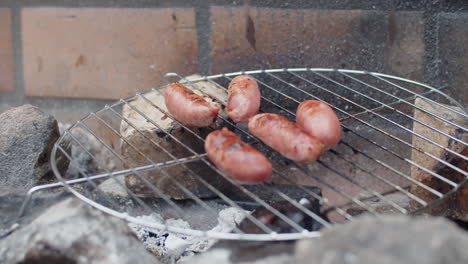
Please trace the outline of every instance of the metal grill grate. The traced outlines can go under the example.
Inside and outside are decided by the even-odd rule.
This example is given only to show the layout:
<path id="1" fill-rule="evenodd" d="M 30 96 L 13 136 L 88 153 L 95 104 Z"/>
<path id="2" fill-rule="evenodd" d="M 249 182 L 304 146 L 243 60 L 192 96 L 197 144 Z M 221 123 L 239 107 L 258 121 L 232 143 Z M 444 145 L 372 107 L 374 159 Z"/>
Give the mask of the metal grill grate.
<path id="1" fill-rule="evenodd" d="M 248 74 L 256 79 L 262 93 L 261 112 L 276 112 L 294 121 L 296 106 L 305 99 L 323 100 L 334 109 L 342 123 L 343 135 L 341 142 L 316 162 L 309 164 L 300 164 L 283 158 L 248 133 L 245 125 L 235 124 L 224 116 L 219 115 L 219 123 L 235 132 L 248 143 L 266 153 L 274 165 L 272 181 L 258 186 L 244 186 L 227 177 L 211 164 L 202 150 L 193 148 L 193 144 L 203 144 L 204 138 L 213 128 L 195 130 L 178 123 L 160 104 L 152 101 L 152 95 L 160 95 L 163 87 L 147 91 L 119 101 L 85 117 L 66 130 L 53 149 L 51 166 L 61 183 L 82 200 L 107 213 L 144 226 L 190 235 L 225 239 L 256 240 L 294 239 L 319 236 L 319 232 L 305 229 L 289 216 L 271 204 L 270 199 L 287 204 L 326 228 L 333 223 L 352 219 L 356 212 L 377 215 L 384 213 L 414 214 L 422 212 L 450 196 L 468 181 L 468 173 L 450 163 L 450 158 L 468 159 L 436 140 L 413 129 L 413 125 L 418 124 L 455 144 L 466 147 L 465 141 L 415 117 L 414 111 L 418 111 L 465 134 L 467 130 L 464 125 L 467 116 L 465 108 L 440 91 L 417 82 L 388 75 L 361 71 L 312 68 L 295 68 L 248 71 L 186 79 L 175 73 L 165 75 L 191 87 L 206 82 L 222 89 L 237 75 Z M 217 220 L 219 208 L 225 206 L 239 208 L 259 231 L 254 233 L 235 227 L 231 233 L 209 230 L 198 222 Z M 257 206 L 262 206 L 289 228 L 287 232 L 277 232 L 244 209 L 251 210 Z M 209 198 L 201 198 L 170 173 L 180 167 L 213 195 Z M 454 182 L 431 168 L 411 158 L 415 152 L 459 173 L 464 178 Z M 190 229 L 147 221 L 138 216 L 154 213 L 173 215 L 190 223 Z M 149 178 L 149 174 L 165 177 L 189 199 L 181 201 L 173 199 Z M 100 150 L 112 158 L 112 165 L 107 164 L 94 155 L 87 144 L 75 134 L 77 130 L 96 140 Z M 413 178 L 412 174 L 415 170 L 424 172 L 450 187 L 444 191 L 435 189 Z M 72 158 L 73 149 L 83 152 L 98 166 L 96 175 L 80 169 L 77 158 Z M 132 119 L 122 113 L 124 108 L 158 132 L 158 136 L 166 141 L 165 146 L 137 126 Z M 143 195 L 128 188 L 122 177 L 129 175 L 137 178 L 156 198 Z M 184 129 L 183 133 L 175 135 L 150 116 L 159 113 Z M 67 178 L 57 170 L 57 159 L 65 159 L 79 172 L 76 178 Z M 104 192 L 100 186 L 104 180 L 112 181 L 127 193 L 128 198 Z M 422 98 L 430 104 L 464 120 L 460 122 L 416 104 L 415 98 Z M 222 179 L 224 188 L 219 188 L 197 170 L 203 167 Z M 143 141 L 136 143 L 128 139 L 121 131 L 123 124 L 137 133 Z M 300 201 L 299 197 L 307 197 L 321 204 L 321 212 L 313 211 Z M 409 189 L 413 185 L 433 195 L 431 200 L 423 199 Z M 121 151 L 123 146 L 139 157 L 139 163 L 130 162 Z M 162 153 L 157 159 L 146 154 L 143 145 L 152 147 Z M 203 219 L 196 219 L 187 212 L 188 207 L 200 211 Z M 227 102 L 212 93 L 204 93 L 224 106 Z M 442 96 L 459 107 L 455 108 L 438 102 Z M 415 145 L 415 138 L 423 141 L 430 149 Z M 176 153 L 166 145 L 171 144 L 185 151 Z M 31 192 L 57 185 L 39 186 Z M 139 108 L 138 101 L 147 105 L 145 109 Z M 443 155 L 436 155 L 432 149 L 442 151 Z M 321 193 L 309 187 L 319 186 Z"/>

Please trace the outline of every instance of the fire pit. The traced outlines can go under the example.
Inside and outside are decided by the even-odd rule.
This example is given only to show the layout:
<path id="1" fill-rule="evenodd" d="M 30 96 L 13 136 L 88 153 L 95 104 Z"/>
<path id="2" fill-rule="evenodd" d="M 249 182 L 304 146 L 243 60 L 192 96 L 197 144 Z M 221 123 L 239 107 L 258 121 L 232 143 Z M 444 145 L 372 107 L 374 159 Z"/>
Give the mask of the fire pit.
<path id="1" fill-rule="evenodd" d="M 219 239 L 267 241 L 274 240 L 290 240 L 320 236 L 320 230 L 338 222 L 352 220 L 356 214 L 417 214 L 429 212 L 467 186 L 468 178 L 467 169 L 456 164 L 455 160 L 466 162 L 467 156 L 461 153 L 466 146 L 466 109 L 441 91 L 421 83 L 389 75 L 364 71 L 311 68 L 295 68 L 246 71 L 202 77 L 184 78 L 174 73 L 165 75 L 169 80 L 173 78 L 224 106 L 227 83 L 237 75 L 248 74 L 257 80 L 262 93 L 261 112 L 275 112 L 294 120 L 297 105 L 305 99 L 323 100 L 333 108 L 341 121 L 343 132 L 342 139 L 336 147 L 327 152 L 316 162 L 304 165 L 285 159 L 249 134 L 245 125 L 233 123 L 221 112 L 215 125 L 209 128 L 193 129 L 180 124 L 167 111 L 161 99 L 161 86 L 121 100 L 85 117 L 67 129 L 55 145 L 52 154 L 52 167 L 60 183 L 37 187 L 32 191 L 57 186 L 64 186 L 83 201 L 102 211 L 149 229 L 176 233 L 183 237 L 199 237 Z M 224 125 L 244 140 L 267 155 L 273 163 L 273 176 L 270 182 L 256 185 L 243 185 L 226 176 L 209 161 L 202 147 L 206 134 Z M 74 134 L 78 130 L 96 139 L 103 151 L 113 158 L 113 165 L 97 162 L 99 173 L 93 175 L 81 170 L 72 178 L 59 172 L 55 165 L 57 157 L 67 157 L 71 167 L 78 167 L 69 149 L 80 149 L 93 159 L 97 159 Z M 234 210 L 237 217 L 220 217 L 220 211 Z M 459 107 L 448 106 L 439 102 L 442 96 Z M 433 122 L 442 123 L 450 128 L 445 130 Z M 444 170 L 459 175 L 451 178 Z"/>

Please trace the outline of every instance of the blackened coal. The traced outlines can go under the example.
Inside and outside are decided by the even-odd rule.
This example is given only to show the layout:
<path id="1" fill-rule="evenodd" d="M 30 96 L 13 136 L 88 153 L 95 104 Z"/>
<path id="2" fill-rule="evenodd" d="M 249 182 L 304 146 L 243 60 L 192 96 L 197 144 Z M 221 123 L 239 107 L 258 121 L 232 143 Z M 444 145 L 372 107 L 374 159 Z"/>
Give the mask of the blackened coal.
<path id="1" fill-rule="evenodd" d="M 161 138 L 167 135 L 166 134 L 165 132 L 161 130 L 157 130 L 156 133 L 159 138 Z"/>
<path id="2" fill-rule="evenodd" d="M 317 187 L 313 186 L 300 186 L 293 184 L 272 184 L 265 183 L 261 184 L 257 184 L 245 185 L 242 187 L 248 190 L 247 191 L 254 193 L 259 198 L 269 204 L 272 204 L 276 202 L 285 201 L 282 197 L 277 194 L 280 192 L 288 196 L 294 200 L 299 201 L 303 198 L 310 200 L 314 200 L 313 195 L 316 197 L 322 197 L 321 189 Z M 241 204 L 246 204 L 251 203 L 257 206 L 254 207 L 243 208 L 250 211 L 256 209 L 260 205 L 247 194 L 246 193 L 235 188 L 232 188 L 225 191 L 224 194 L 231 199 Z"/>
<path id="3" fill-rule="evenodd" d="M 170 235 L 167 233 L 160 234 L 149 231 L 147 231 L 146 235 L 142 237 L 142 239 L 147 240 L 150 238 L 152 239 L 153 243 L 157 246 L 163 247 L 164 246 L 164 242 L 167 238 Z"/>
<path id="4" fill-rule="evenodd" d="M 321 212 L 321 207 L 320 202 L 316 199 L 311 197 L 298 199 L 298 202 L 304 207 L 310 211 L 309 215 L 288 201 L 281 201 L 272 203 L 270 206 L 277 210 L 297 225 L 309 231 L 315 231 L 319 230 L 324 226 L 316 220 L 318 217 L 328 222 L 328 218 L 323 214 Z M 265 206 L 260 206 L 253 211 L 251 215 L 273 231 L 279 233 L 294 233 L 300 231 L 274 213 Z M 252 221 L 246 218 L 238 226 L 241 231 L 248 233 L 265 233 L 259 226 Z M 310 216 L 315 214 L 315 217 Z"/>

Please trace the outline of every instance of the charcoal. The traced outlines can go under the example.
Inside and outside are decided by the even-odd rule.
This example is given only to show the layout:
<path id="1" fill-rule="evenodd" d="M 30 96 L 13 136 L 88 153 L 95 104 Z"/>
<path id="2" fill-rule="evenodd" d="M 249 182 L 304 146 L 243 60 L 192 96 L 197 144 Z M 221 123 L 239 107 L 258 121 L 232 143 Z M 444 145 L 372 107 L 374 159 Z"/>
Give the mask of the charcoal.
<path id="1" fill-rule="evenodd" d="M 302 198 L 309 198 L 310 194 L 308 193 L 313 193 L 317 196 L 322 196 L 321 189 L 317 187 L 311 186 L 301 186 L 290 184 L 268 184 L 260 184 L 244 185 L 243 187 L 257 196 L 264 201 L 268 203 L 272 203 L 285 200 L 277 194 L 277 191 L 281 192 L 288 196 L 292 199 L 299 200 Z M 231 199 L 237 201 L 241 204 L 245 204 L 251 208 L 244 208 L 246 209 L 254 209 L 260 205 L 247 194 L 240 190 L 236 188 L 231 188 L 226 190 L 224 194 Z M 254 206 L 254 208 L 250 207 Z"/>
<path id="2" fill-rule="evenodd" d="M 313 218 L 303 212 L 288 201 L 282 201 L 269 205 L 273 208 L 277 210 L 299 226 L 309 231 L 316 231 L 321 229 L 323 225 Z M 276 215 L 264 206 L 260 206 L 250 214 L 276 233 L 295 233 L 301 231 L 296 229 Z M 327 221 L 328 221 L 327 217 L 319 212 L 321 208 L 319 203 L 316 199 L 308 200 L 302 198 L 300 202 L 303 206 L 319 217 Z M 250 220 L 246 218 L 240 223 L 239 228 L 242 231 L 246 233 L 265 233 L 262 229 Z"/>

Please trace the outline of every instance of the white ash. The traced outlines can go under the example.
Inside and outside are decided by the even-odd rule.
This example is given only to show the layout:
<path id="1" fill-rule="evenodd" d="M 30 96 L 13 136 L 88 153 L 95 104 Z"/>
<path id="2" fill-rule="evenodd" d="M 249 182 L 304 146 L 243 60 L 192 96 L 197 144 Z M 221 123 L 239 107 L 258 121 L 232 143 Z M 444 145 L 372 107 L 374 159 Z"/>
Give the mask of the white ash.
<path id="1" fill-rule="evenodd" d="M 177 264 L 194 264 L 217 263 L 238 263 L 230 261 L 231 250 L 224 248 L 217 248 L 202 255 L 182 258 Z M 254 261 L 255 264 L 286 264 L 293 263 L 292 260 L 293 260 L 291 256 L 287 254 L 279 254 L 281 255 L 268 256 Z M 243 263 L 245 264 L 252 263 L 254 262 L 238 262 L 239 264 Z"/>
<path id="2" fill-rule="evenodd" d="M 212 231 L 221 232 L 231 231 L 231 230 L 245 218 L 245 213 L 249 212 L 238 209 L 234 207 L 230 207 L 225 209 L 224 209 L 219 212 L 218 223 L 218 225 L 213 228 Z"/>
<path id="3" fill-rule="evenodd" d="M 144 244 L 147 250 L 156 256 L 164 263 L 174 263 L 183 257 L 191 256 L 197 253 L 205 252 L 218 240 L 209 238 L 190 236 L 182 234 L 169 232 L 138 225 L 130 222 L 129 225 L 135 232 L 137 236 Z M 246 211 L 232 207 L 228 207 L 220 211 L 218 215 L 218 224 L 210 231 L 228 233 L 232 231 L 234 227 L 244 219 Z M 181 219 L 172 219 L 166 219 L 167 226 L 189 229 L 191 228 L 189 223 Z M 158 214 L 154 214 L 136 217 L 141 220 L 156 223 L 164 223 L 163 218 Z"/>

